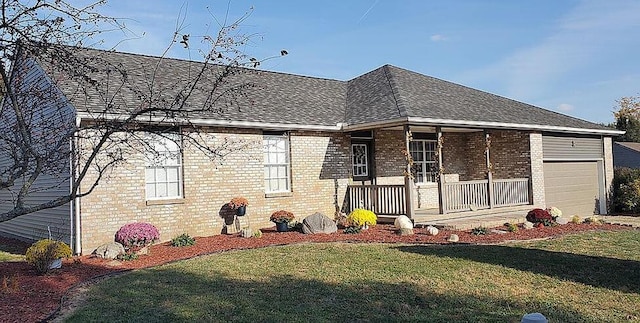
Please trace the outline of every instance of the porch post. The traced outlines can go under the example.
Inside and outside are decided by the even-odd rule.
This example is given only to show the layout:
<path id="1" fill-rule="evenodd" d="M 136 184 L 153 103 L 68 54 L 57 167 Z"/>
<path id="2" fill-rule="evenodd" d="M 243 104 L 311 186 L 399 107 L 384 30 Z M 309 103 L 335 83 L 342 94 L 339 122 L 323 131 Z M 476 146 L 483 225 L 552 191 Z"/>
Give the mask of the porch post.
<path id="1" fill-rule="evenodd" d="M 492 177 L 492 165 L 490 161 L 490 153 L 491 139 L 490 135 L 486 129 L 483 131 L 485 138 L 485 154 L 486 168 L 488 183 L 488 191 L 489 207 L 494 208 L 495 201 L 494 200 L 493 180 Z"/>
<path id="2" fill-rule="evenodd" d="M 411 132 L 410 131 L 409 125 L 405 124 L 404 127 L 405 141 L 406 161 L 406 173 L 404 177 L 405 183 L 405 194 L 406 214 L 411 220 L 414 216 L 413 197 L 414 186 L 413 188 L 413 179 L 411 171 L 412 162 L 410 151 Z"/>
<path id="3" fill-rule="evenodd" d="M 443 141 L 442 132 L 442 128 L 438 126 L 436 129 L 437 140 L 436 144 L 437 152 L 437 168 L 438 172 L 437 176 L 438 190 L 439 212 L 441 214 L 445 214 L 446 210 L 443 205 L 445 198 L 443 195 L 444 191 L 443 187 L 444 183 L 444 173 L 442 151 Z"/>

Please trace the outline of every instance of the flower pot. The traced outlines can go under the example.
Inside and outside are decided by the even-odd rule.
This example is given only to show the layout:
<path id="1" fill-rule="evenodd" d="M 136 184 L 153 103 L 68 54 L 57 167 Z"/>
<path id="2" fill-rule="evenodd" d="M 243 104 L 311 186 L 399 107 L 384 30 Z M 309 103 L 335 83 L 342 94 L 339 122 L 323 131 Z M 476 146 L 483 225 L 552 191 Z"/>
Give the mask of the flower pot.
<path id="1" fill-rule="evenodd" d="M 279 232 L 287 232 L 288 230 L 288 223 L 286 222 L 276 222 L 276 230 Z"/>
<path id="2" fill-rule="evenodd" d="M 240 216 L 244 216 L 246 213 L 246 206 L 244 205 L 239 207 L 236 210 L 236 215 Z"/>

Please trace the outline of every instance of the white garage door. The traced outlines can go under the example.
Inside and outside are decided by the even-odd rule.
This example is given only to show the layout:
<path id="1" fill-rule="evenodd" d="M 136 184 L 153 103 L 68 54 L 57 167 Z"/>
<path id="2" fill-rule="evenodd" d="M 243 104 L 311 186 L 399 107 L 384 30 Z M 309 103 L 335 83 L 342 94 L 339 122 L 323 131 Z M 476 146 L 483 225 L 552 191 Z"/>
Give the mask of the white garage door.
<path id="1" fill-rule="evenodd" d="M 546 206 L 549 207 L 553 206 L 557 207 L 567 216 L 577 215 L 582 216 L 588 216 L 598 212 L 598 202 L 600 195 L 598 182 L 598 163 L 594 161 L 586 162 L 544 162 L 544 172 L 545 194 Z"/>

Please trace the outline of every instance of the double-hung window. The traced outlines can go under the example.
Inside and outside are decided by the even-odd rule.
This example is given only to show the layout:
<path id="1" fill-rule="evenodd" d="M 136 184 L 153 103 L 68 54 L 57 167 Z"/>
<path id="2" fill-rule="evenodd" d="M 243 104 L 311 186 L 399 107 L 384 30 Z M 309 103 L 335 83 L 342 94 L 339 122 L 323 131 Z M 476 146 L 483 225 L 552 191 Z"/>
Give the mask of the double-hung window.
<path id="1" fill-rule="evenodd" d="M 178 198 L 182 198 L 182 156 L 180 144 L 180 138 L 178 134 L 166 133 L 161 135 L 157 134 L 149 134 L 146 139 L 149 146 L 145 154 L 146 164 L 145 170 L 146 200 Z"/>
<path id="2" fill-rule="evenodd" d="M 290 192 L 290 169 L 289 146 L 289 139 L 287 134 L 265 134 L 263 140 L 264 170 L 265 192 L 268 193 Z"/>
<path id="3" fill-rule="evenodd" d="M 436 172 L 434 171 L 437 163 L 435 159 L 436 153 L 436 140 L 414 140 L 410 142 L 410 151 L 414 164 L 413 168 L 414 174 L 414 181 L 417 183 L 436 182 Z"/>

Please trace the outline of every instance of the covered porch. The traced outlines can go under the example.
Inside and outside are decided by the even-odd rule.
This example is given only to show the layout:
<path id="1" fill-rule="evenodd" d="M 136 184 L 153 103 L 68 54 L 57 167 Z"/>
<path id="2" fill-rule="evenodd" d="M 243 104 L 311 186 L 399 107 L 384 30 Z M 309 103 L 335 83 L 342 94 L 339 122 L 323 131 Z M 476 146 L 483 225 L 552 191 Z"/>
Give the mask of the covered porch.
<path id="1" fill-rule="evenodd" d="M 465 128 L 446 128 L 435 126 L 413 125 L 404 125 L 393 127 L 352 133 L 352 153 L 353 181 L 347 188 L 345 199 L 345 212 L 359 207 L 372 210 L 383 220 L 391 221 L 399 215 L 406 215 L 418 223 L 432 224 L 447 226 L 447 221 L 466 219 L 466 222 L 473 223 L 473 219 L 488 218 L 496 214 L 512 214 L 508 222 L 519 221 L 533 205 L 531 157 L 529 132 L 510 130 Z"/>

